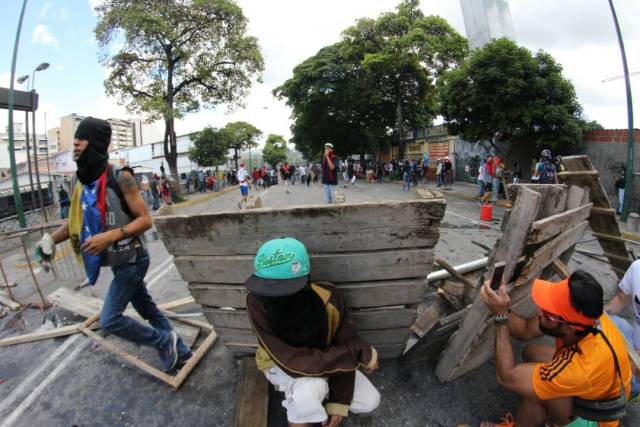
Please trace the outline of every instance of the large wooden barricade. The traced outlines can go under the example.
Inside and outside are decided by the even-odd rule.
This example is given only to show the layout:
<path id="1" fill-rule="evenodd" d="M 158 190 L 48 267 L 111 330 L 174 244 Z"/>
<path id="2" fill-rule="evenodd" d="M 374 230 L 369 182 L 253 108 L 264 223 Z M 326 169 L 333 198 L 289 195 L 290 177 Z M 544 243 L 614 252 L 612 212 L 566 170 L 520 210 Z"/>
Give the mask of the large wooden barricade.
<path id="1" fill-rule="evenodd" d="M 159 217 L 155 220 L 157 228 L 169 252 L 175 256 L 175 263 L 183 279 L 189 283 L 189 290 L 227 347 L 238 355 L 255 352 L 257 343 L 245 311 L 245 290 L 243 283 L 253 271 L 253 259 L 259 247 L 268 239 L 293 236 L 304 243 L 311 257 L 311 280 L 331 282 L 341 289 L 352 311 L 352 317 L 362 337 L 376 347 L 381 358 L 394 358 L 401 354 L 416 316 L 414 305 L 422 301 L 425 294 L 425 279 L 432 268 L 433 251 L 439 237 L 439 226 L 445 210 L 444 198 L 398 202 L 306 206 L 277 209 L 263 208 L 255 210 L 186 216 L 178 215 Z"/>

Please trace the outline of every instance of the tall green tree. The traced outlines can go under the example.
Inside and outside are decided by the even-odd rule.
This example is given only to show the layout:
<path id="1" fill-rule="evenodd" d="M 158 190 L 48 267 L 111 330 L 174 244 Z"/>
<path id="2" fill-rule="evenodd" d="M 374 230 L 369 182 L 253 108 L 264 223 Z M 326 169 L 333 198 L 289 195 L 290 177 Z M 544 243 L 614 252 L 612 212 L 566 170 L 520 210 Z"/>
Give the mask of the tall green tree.
<path id="1" fill-rule="evenodd" d="M 459 134 L 464 138 L 471 141 L 487 140 L 493 143 L 495 138 L 515 144 L 535 144 L 539 147 L 547 147 L 563 153 L 577 149 L 582 145 L 581 120 L 582 110 L 577 100 L 573 84 L 562 76 L 562 67 L 547 53 L 540 51 L 535 54 L 505 38 L 487 44 L 482 48 L 473 52 L 469 59 L 460 67 L 446 73 L 440 81 L 439 89 L 442 113 L 451 131 Z"/>
<path id="2" fill-rule="evenodd" d="M 381 99 L 385 100 L 385 112 L 389 121 L 393 113 L 395 139 L 398 146 L 398 157 L 404 157 L 406 133 L 417 127 L 422 127 L 430 124 L 437 113 L 436 92 L 433 84 L 443 72 L 460 64 L 468 54 L 467 40 L 451 27 L 447 21 L 437 16 L 425 16 L 420 9 L 420 0 L 404 0 L 397 6 L 396 11 L 383 14 L 375 20 L 361 18 L 356 25 L 344 31 L 344 37 L 349 54 L 355 57 L 369 76 L 370 81 L 380 92 Z"/>
<path id="3" fill-rule="evenodd" d="M 106 0 L 97 8 L 98 22 L 95 31 L 96 38 L 104 52 L 100 62 L 111 70 L 105 82 L 106 93 L 115 97 L 132 112 L 141 112 L 154 120 L 162 119 L 165 123 L 164 154 L 174 178 L 178 183 L 176 137 L 174 120 L 189 113 L 223 104 L 234 106 L 241 104 L 254 78 L 260 80 L 264 65 L 257 39 L 246 34 L 247 21 L 240 7 L 232 0 Z M 121 45 L 117 53 L 111 55 L 109 49 Z"/>
<path id="4" fill-rule="evenodd" d="M 237 171 L 238 169 L 238 151 L 242 151 L 258 147 L 258 139 L 262 134 L 262 132 L 254 126 L 246 122 L 240 121 L 229 123 L 221 130 L 223 137 L 227 143 L 229 148 L 234 149 L 234 160 Z"/>
<path id="5" fill-rule="evenodd" d="M 287 157 L 287 144 L 284 138 L 280 135 L 273 134 L 269 134 L 266 140 L 265 145 L 262 152 L 264 161 L 273 167 L 275 167 L 278 163 L 286 161 Z"/>
<path id="6" fill-rule="evenodd" d="M 376 19 L 361 19 L 352 27 L 345 29 L 341 42 L 322 48 L 319 52 L 296 67 L 291 78 L 273 91 L 276 96 L 287 99 L 287 104 L 292 107 L 293 124 L 292 129 L 294 145 L 310 159 L 321 153 L 324 142 L 332 141 L 339 155 L 380 151 L 388 146 L 392 132 L 403 156 L 405 130 L 428 124 L 436 114 L 436 100 L 434 82 L 441 72 L 460 63 L 468 52 L 466 41 L 442 18 L 431 16 L 425 17 L 420 10 L 418 0 L 404 0 L 394 12 L 384 14 Z"/>
<path id="7" fill-rule="evenodd" d="M 216 177 L 219 166 L 226 163 L 229 146 L 227 141 L 218 129 L 210 127 L 205 127 L 202 131 L 192 134 L 190 138 L 194 145 L 188 153 L 189 159 L 201 166 L 214 166 L 216 169 Z"/>

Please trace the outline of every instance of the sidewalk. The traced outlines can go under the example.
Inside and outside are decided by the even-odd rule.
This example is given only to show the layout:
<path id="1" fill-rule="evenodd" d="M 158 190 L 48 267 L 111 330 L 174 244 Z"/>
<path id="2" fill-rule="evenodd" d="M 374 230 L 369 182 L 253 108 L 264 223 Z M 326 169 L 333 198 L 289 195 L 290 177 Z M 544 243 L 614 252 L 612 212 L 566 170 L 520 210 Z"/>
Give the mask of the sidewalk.
<path id="1" fill-rule="evenodd" d="M 219 197 L 229 192 L 236 190 L 239 187 L 236 185 L 234 186 L 228 186 L 217 192 L 208 191 L 204 193 L 196 192 L 189 194 L 182 195 L 188 200 L 181 202 L 170 205 L 175 209 L 179 209 L 205 202 L 212 199 Z M 156 211 L 155 211 L 151 214 L 156 215 Z"/>

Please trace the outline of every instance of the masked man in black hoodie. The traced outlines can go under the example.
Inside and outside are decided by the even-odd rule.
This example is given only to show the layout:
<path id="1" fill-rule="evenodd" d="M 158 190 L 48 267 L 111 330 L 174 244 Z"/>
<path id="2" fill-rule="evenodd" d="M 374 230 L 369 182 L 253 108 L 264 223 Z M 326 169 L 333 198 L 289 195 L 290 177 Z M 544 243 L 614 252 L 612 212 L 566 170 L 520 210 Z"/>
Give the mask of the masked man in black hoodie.
<path id="1" fill-rule="evenodd" d="M 111 137 L 111 125 L 106 121 L 87 116 L 79 125 L 75 134 L 73 155 L 77 165 L 76 179 L 73 185 L 69 219 L 51 235 L 46 233 L 37 245 L 36 250 L 44 261 L 51 260 L 55 253 L 55 244 L 70 239 L 78 257 L 82 261 L 91 286 L 96 283 L 101 266 L 111 266 L 114 277 L 109 287 L 102 310 L 100 319 L 101 327 L 113 334 L 133 342 L 157 348 L 160 354 L 163 369 L 168 372 L 187 360 L 193 353 L 176 334 L 147 291 L 144 279 L 150 263 L 144 232 L 151 227 L 152 221 L 141 196 L 131 169 L 126 168 L 119 170 L 108 164 L 108 149 Z M 148 320 L 150 327 L 122 314 L 130 302 L 141 317 Z"/>

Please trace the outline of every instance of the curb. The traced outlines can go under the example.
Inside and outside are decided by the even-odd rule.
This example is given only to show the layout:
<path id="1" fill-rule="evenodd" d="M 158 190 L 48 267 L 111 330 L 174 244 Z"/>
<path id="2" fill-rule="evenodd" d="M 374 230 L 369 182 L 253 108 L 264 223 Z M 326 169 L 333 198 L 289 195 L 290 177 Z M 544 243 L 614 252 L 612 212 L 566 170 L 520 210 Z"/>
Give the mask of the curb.
<path id="1" fill-rule="evenodd" d="M 209 193 L 202 196 L 192 198 L 184 202 L 181 202 L 173 205 L 173 209 L 178 209 L 187 207 L 195 205 L 218 197 L 222 195 L 232 191 L 238 188 L 237 184 L 236 186 L 227 187 L 221 191 Z"/>

